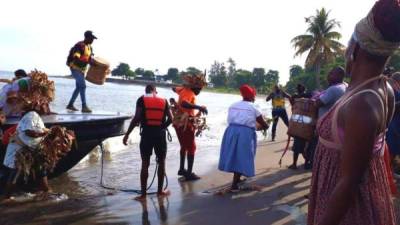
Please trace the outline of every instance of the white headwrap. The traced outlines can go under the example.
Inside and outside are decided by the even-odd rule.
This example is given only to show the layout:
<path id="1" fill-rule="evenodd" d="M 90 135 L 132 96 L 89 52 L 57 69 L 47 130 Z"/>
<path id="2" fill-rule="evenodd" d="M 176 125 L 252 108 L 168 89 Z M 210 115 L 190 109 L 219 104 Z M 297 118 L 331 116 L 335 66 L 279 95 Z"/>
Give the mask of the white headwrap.
<path id="1" fill-rule="evenodd" d="M 400 46 L 400 42 L 392 42 L 386 41 L 380 32 L 376 27 L 374 21 L 374 16 L 372 10 L 368 15 L 357 24 L 353 35 L 353 39 L 358 42 L 361 48 L 365 50 L 374 55 L 383 56 L 389 56 L 393 54 Z"/>

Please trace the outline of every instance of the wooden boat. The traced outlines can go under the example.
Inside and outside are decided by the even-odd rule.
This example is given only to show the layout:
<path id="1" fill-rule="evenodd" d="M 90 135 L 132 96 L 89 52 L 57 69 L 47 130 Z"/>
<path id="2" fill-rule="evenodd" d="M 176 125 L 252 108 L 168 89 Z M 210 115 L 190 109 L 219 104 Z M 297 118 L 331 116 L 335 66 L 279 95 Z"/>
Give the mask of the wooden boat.
<path id="1" fill-rule="evenodd" d="M 66 112 L 57 114 L 41 116 L 47 128 L 56 125 L 63 126 L 75 132 L 77 143 L 68 154 L 60 160 L 53 172 L 49 173 L 49 178 L 54 178 L 66 172 L 79 162 L 95 147 L 101 143 L 107 138 L 119 136 L 125 133 L 127 126 L 126 121 L 130 119 L 129 115 L 118 113 L 99 112 L 94 113 Z M 18 123 L 19 118 L 8 118 L 6 124 L 2 127 L 3 131 L 9 127 Z M 2 158 L 0 162 L 3 162 Z"/>

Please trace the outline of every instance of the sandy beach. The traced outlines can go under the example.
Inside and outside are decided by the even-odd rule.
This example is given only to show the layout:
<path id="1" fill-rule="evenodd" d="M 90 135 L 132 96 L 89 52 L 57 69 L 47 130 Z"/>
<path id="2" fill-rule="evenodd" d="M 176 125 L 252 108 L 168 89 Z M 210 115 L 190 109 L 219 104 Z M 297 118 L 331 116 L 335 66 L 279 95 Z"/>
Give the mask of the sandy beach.
<path id="1" fill-rule="evenodd" d="M 306 225 L 307 211 L 307 199 L 303 197 L 308 193 L 311 175 L 311 171 L 305 171 L 302 167 L 304 161 L 300 156 L 299 161 L 299 169 L 295 171 L 287 169 L 292 159 L 292 151 L 288 152 L 282 162 L 282 168 L 278 164 L 279 160 L 287 141 L 286 131 L 281 122 L 278 128 L 278 136 L 275 143 L 265 139 L 259 143 L 256 159 L 256 176 L 246 181 L 245 186 L 257 186 L 258 190 L 246 191 L 235 193 L 215 194 L 220 190 L 228 187 L 231 181 L 231 174 L 224 173 L 217 170 L 216 164 L 198 170 L 208 172 L 198 173 L 203 179 L 193 182 L 181 182 L 176 175 L 176 167 L 167 168 L 171 194 L 168 198 L 160 199 L 153 195 L 148 196 L 147 201 L 143 203 L 133 200 L 135 194 L 102 189 L 98 192 L 98 187 L 89 186 L 84 189 L 90 189 L 89 194 L 81 193 L 75 196 L 82 188 L 66 175 L 51 181 L 57 188 L 53 191 L 69 194 L 69 200 L 41 202 L 24 202 L 7 205 L 0 205 L 0 225 L 60 225 L 73 224 L 77 225 L 96 224 L 124 225 L 139 224 L 187 225 L 191 224 L 198 225 L 206 224 L 211 225 L 229 224 L 234 225 L 250 224 L 255 225 Z M 399 198 L 395 199 L 396 216 L 399 216 Z M 86 174 L 91 179 L 99 179 L 98 175 L 93 172 Z M 73 183 L 65 188 L 61 188 L 64 182 Z M 195 167 L 201 167 L 206 163 L 198 162 Z"/>
<path id="2" fill-rule="evenodd" d="M 19 203 L 0 206 L 0 224 L 4 225 L 29 224 L 123 224 L 251 224 L 269 224 L 273 225 L 286 224 L 305 224 L 307 205 L 307 201 L 304 197 L 308 192 L 311 174 L 300 166 L 297 171 L 288 170 L 286 166 L 291 164 L 291 151 L 286 155 L 280 169 L 278 162 L 287 141 L 286 131 L 281 122 L 278 128 L 279 135 L 275 143 L 265 139 L 259 143 L 256 161 L 256 176 L 246 181 L 246 186 L 257 186 L 260 190 L 243 191 L 239 193 L 226 193 L 222 195 L 214 194 L 219 190 L 224 189 L 231 181 L 231 174 L 224 173 L 217 170 L 217 164 L 201 170 L 208 172 L 200 173 L 202 179 L 195 182 L 181 182 L 175 174 L 177 168 L 168 168 L 169 182 L 169 189 L 172 193 L 168 198 L 161 200 L 154 196 L 149 196 L 146 203 L 142 203 L 132 200 L 135 195 L 123 192 L 103 190 L 91 195 L 75 197 L 70 195 L 68 200 L 47 202 Z M 63 183 L 69 176 L 63 176 L 51 181 L 55 183 Z M 53 190 L 57 192 L 67 193 L 73 190 Z M 201 167 L 203 163 L 198 161 L 195 167 Z M 299 165 L 303 165 L 303 160 L 299 159 Z M 96 175 L 92 173 L 93 179 L 97 179 Z"/>

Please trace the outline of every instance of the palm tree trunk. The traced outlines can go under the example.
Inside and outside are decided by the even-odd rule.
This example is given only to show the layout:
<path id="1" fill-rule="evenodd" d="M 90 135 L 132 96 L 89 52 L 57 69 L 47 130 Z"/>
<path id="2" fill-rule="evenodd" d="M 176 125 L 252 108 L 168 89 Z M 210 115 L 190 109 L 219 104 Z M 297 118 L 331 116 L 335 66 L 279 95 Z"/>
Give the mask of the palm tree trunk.
<path id="1" fill-rule="evenodd" d="M 321 67 L 321 63 L 318 61 L 316 64 L 315 71 L 316 87 L 317 90 L 321 89 L 320 88 L 320 75 Z"/>

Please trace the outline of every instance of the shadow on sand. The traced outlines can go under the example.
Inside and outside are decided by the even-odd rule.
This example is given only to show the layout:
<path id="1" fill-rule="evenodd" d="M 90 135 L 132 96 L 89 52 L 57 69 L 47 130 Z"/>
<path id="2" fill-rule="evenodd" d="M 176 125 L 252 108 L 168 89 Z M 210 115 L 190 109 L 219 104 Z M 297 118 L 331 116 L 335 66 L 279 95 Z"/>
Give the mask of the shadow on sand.
<path id="1" fill-rule="evenodd" d="M 269 170 L 256 176 L 256 177 L 247 183 L 250 185 L 262 186 L 260 191 L 245 191 L 237 193 L 227 193 L 223 195 L 216 195 L 212 193 L 224 188 L 230 184 L 206 191 L 207 194 L 201 194 L 190 195 L 183 199 L 180 210 L 180 219 L 171 224 L 228 224 L 233 225 L 238 224 L 268 224 L 272 225 L 285 224 L 292 224 L 305 225 L 307 202 L 304 195 L 308 193 L 310 178 L 310 174 L 306 174 L 301 170 L 297 171 L 283 170 Z M 190 189 L 190 183 L 182 183 L 183 189 Z"/>

